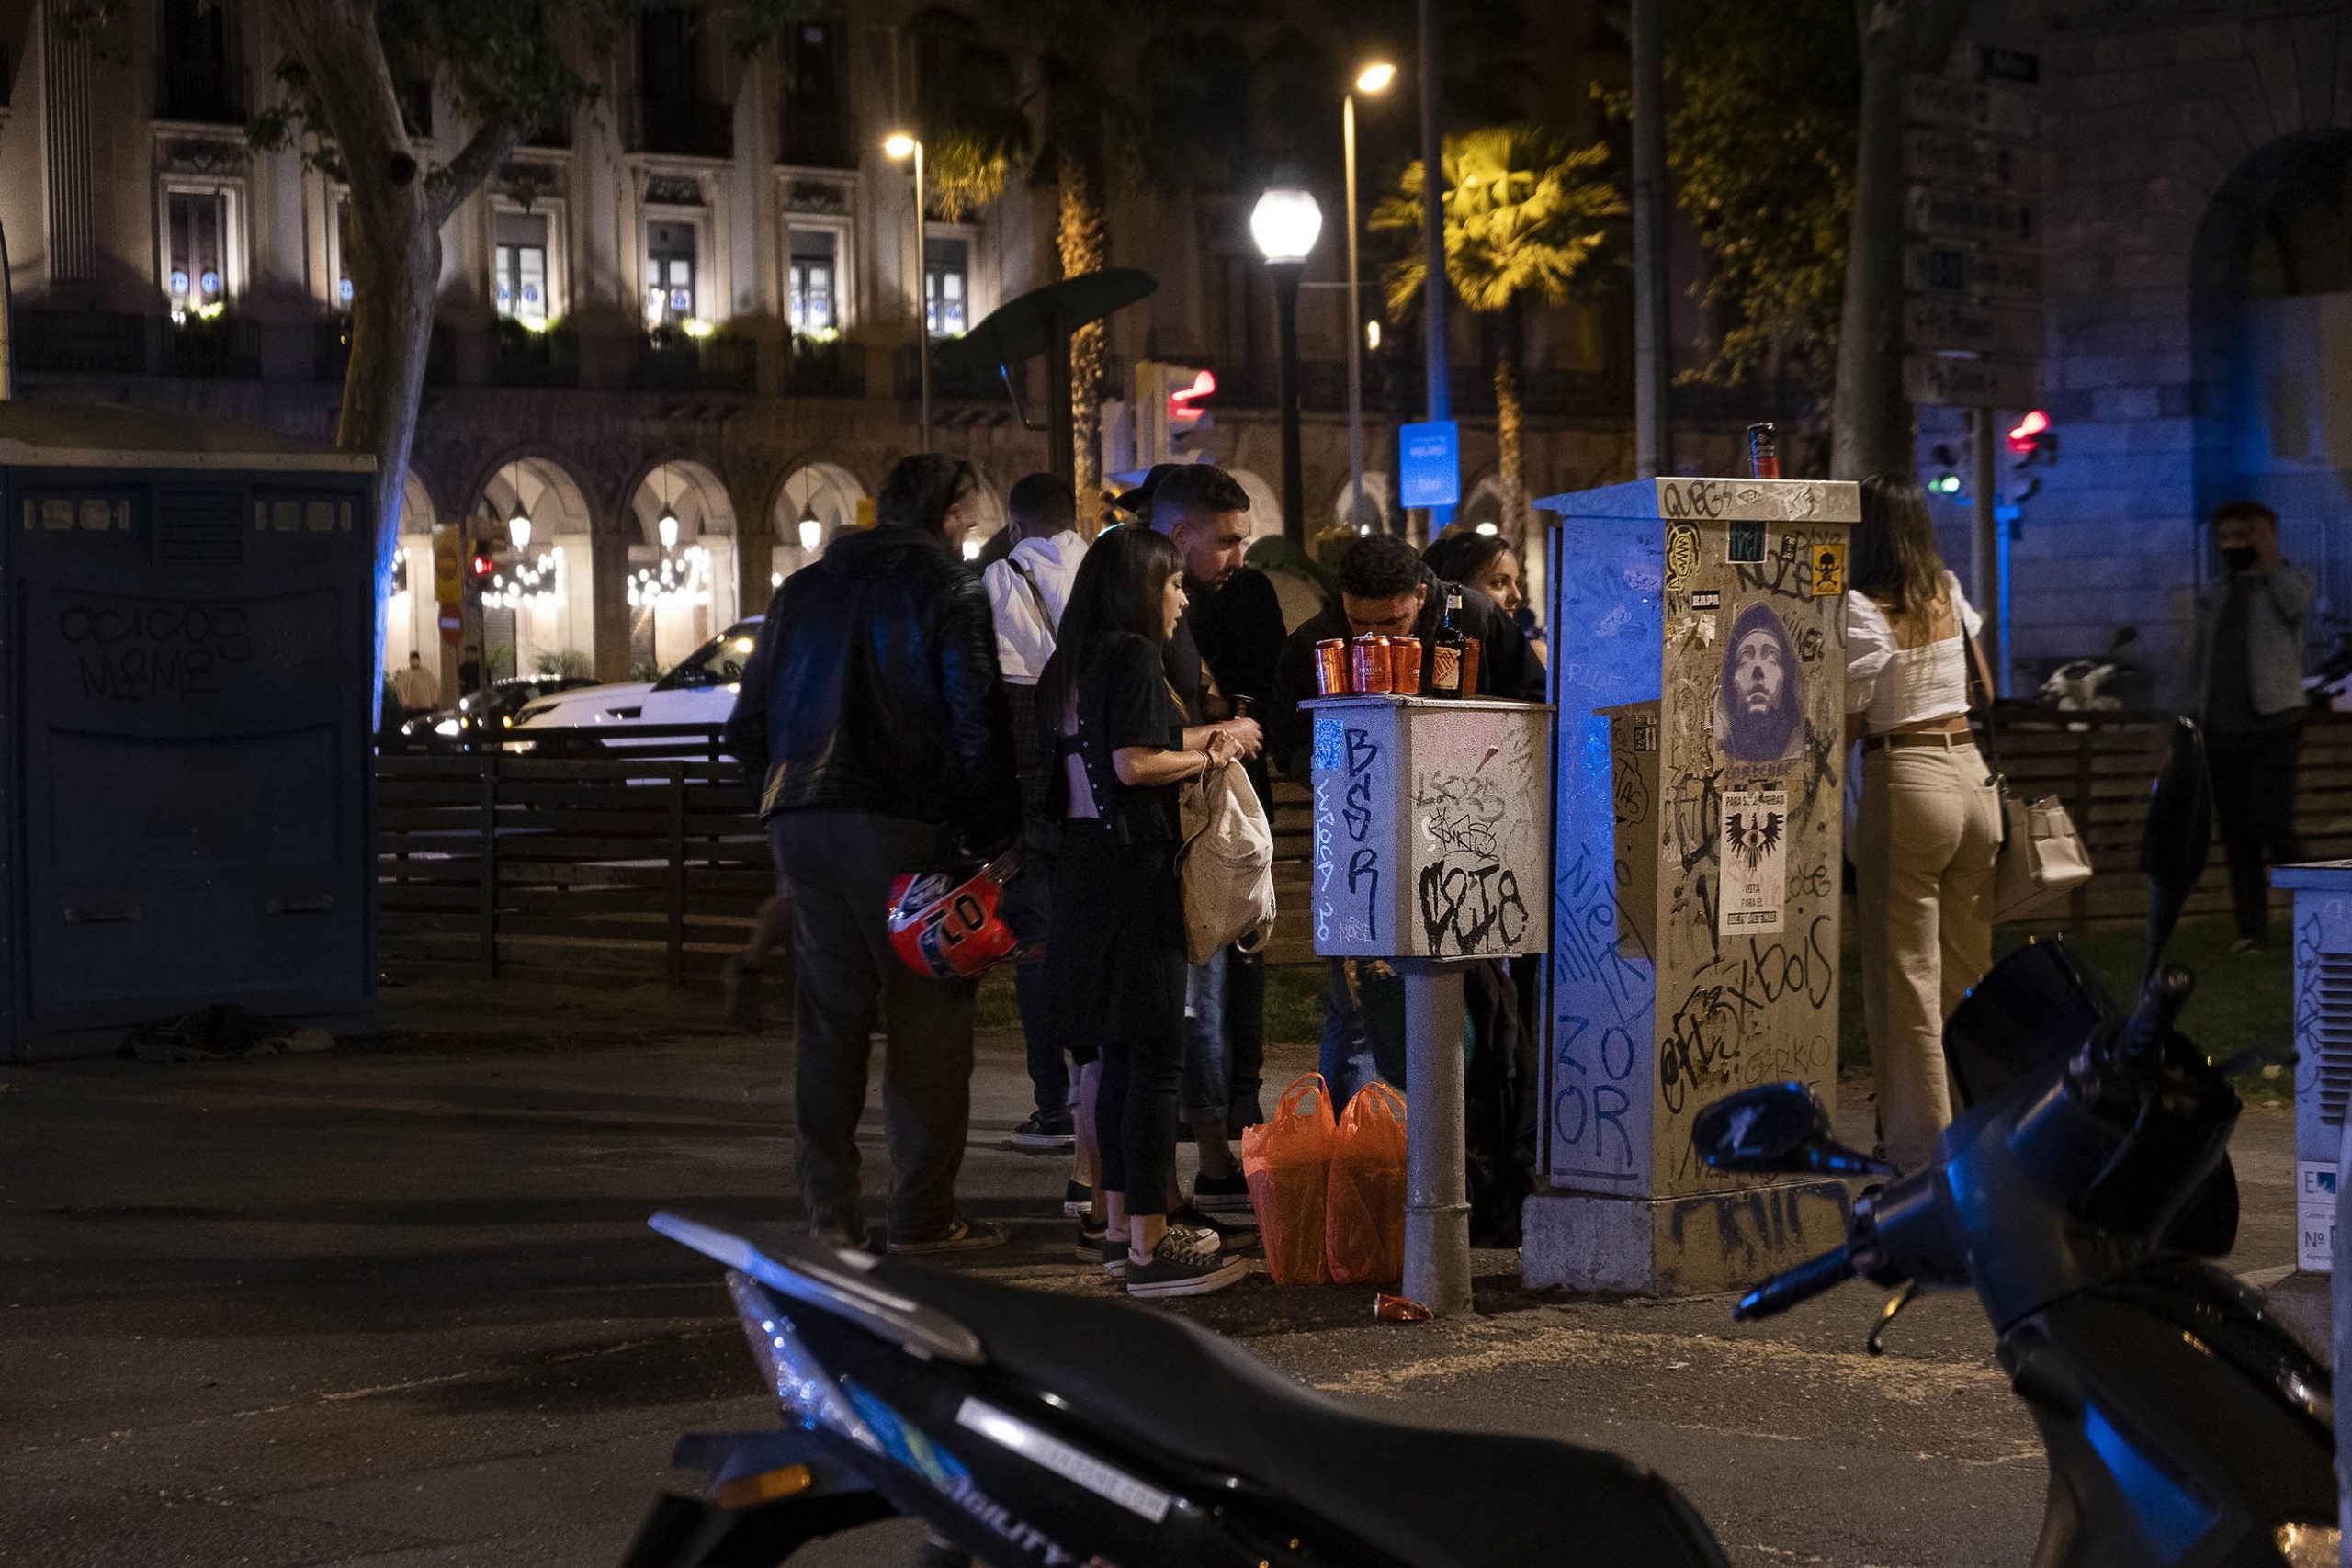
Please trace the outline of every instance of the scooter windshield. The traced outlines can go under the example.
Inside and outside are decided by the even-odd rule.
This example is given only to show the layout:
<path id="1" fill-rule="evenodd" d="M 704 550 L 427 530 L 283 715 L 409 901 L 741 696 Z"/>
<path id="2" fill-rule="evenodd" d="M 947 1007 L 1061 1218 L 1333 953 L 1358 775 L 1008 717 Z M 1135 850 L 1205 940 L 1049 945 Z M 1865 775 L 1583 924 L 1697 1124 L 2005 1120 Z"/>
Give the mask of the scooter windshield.
<path id="1" fill-rule="evenodd" d="M 2120 1012 L 2097 979 L 2076 961 L 2061 938 L 2035 939 L 2004 957 L 1973 987 L 1945 1025 L 1945 1057 L 1963 1106 L 1979 1102 L 2035 1066 L 2076 1050 L 2099 1023 Z"/>

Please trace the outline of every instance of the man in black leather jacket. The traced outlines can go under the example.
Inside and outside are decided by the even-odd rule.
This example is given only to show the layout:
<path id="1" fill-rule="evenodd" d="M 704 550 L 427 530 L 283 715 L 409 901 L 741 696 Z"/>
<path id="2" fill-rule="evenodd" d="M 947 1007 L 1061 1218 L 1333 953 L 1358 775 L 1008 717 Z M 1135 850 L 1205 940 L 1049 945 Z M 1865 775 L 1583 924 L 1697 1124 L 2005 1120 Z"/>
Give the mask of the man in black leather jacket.
<path id="1" fill-rule="evenodd" d="M 1004 1227 L 956 1214 L 953 1193 L 967 1132 L 975 983 L 921 978 L 894 955 L 886 921 L 892 880 L 942 864 L 956 840 L 976 853 L 993 854 L 1019 833 L 1021 808 L 990 610 L 979 580 L 956 554 L 978 483 L 967 461 L 923 453 L 895 465 L 879 497 L 877 526 L 837 538 L 819 561 L 789 577 L 774 598 L 726 729 L 727 746 L 761 786 L 761 804 L 779 872 L 796 897 L 796 1112 L 798 1184 L 815 1233 L 837 1244 L 865 1245 L 856 1140 L 877 1004 L 887 1028 L 886 1130 L 894 1177 L 887 1217 L 889 1249 L 921 1254 L 1001 1245 Z"/>

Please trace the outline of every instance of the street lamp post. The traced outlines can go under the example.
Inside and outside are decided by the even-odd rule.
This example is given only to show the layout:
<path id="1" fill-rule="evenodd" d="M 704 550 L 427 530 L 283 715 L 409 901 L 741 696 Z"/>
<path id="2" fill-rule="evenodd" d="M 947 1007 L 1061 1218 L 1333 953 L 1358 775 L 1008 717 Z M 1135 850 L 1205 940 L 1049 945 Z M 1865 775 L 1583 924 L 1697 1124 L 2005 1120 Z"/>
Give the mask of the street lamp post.
<path id="1" fill-rule="evenodd" d="M 1385 91 L 1394 79 L 1396 67 L 1384 61 L 1367 64 L 1357 75 L 1354 90 L 1343 98 L 1343 126 L 1348 326 L 1350 489 L 1349 520 L 1352 525 L 1361 511 L 1363 466 L 1362 369 L 1363 322 L 1359 301 L 1358 204 L 1355 113 L 1355 92 L 1372 95 Z"/>
<path id="2" fill-rule="evenodd" d="M 927 308 L 924 276 L 924 250 L 926 218 L 924 204 L 923 146 L 921 141 L 907 131 L 890 133 L 884 142 L 885 153 L 894 160 L 911 159 L 914 201 L 914 260 L 911 274 L 918 353 L 921 449 L 927 451 L 932 447 L 932 410 Z"/>
<path id="3" fill-rule="evenodd" d="M 1272 274 L 1277 295 L 1282 435 L 1283 527 L 1286 537 L 1304 547 L 1306 538 L 1300 438 L 1296 309 L 1301 273 L 1321 229 L 1321 212 L 1313 194 L 1296 186 L 1276 185 L 1261 195 L 1250 219 L 1251 232 Z"/>

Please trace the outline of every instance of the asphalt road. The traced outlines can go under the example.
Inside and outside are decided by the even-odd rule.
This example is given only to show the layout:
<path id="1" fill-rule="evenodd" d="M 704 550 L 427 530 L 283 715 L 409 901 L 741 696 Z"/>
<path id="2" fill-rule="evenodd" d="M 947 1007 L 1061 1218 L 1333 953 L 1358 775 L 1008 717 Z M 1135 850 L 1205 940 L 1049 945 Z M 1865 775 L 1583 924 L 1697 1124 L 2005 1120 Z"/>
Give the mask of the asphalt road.
<path id="1" fill-rule="evenodd" d="M 414 990 L 392 995 L 387 1037 L 323 1053 L 174 1066 L 116 1061 L 0 1067 L 0 1564 L 377 1567 L 615 1562 L 682 1431 L 770 1424 L 714 1269 L 643 1228 L 663 1204 L 767 1220 L 788 1215 L 787 1045 L 734 1035 L 667 997 L 506 988 L 491 1010 Z M 1509 1254 L 1483 1254 L 1480 1314 L 1424 1326 L 1373 1324 L 1366 1290 L 1277 1291 L 1261 1280 L 1181 1309 L 1240 1337 L 1278 1369 L 1401 1422 L 1549 1435 L 1623 1451 L 1682 1485 L 1741 1564 L 1992 1564 L 2027 1562 L 2040 1510 L 2044 1469 L 2029 1424 L 1988 1359 L 1989 1337 L 1968 1300 L 1929 1300 L 1901 1319 L 1881 1360 L 1861 1352 L 1877 1296 L 1853 1287 L 1762 1326 L 1732 1325 L 1726 1299 L 1605 1303 L 1519 1291 Z M 985 1043 L 966 1188 L 971 1211 L 1014 1222 L 1016 1246 L 978 1260 L 989 1273 L 1049 1289 L 1107 1292 L 1098 1274 L 1069 1262 L 1057 1163 L 1012 1153 L 1003 1136 L 1028 1107 L 1014 1041 Z M 2291 1159 L 2288 1113 L 2253 1109 L 2238 1137 L 2247 1221 L 2235 1267 L 2264 1278 L 2291 1258 Z M 812 1562 L 904 1562 L 903 1526 L 841 1542 Z"/>

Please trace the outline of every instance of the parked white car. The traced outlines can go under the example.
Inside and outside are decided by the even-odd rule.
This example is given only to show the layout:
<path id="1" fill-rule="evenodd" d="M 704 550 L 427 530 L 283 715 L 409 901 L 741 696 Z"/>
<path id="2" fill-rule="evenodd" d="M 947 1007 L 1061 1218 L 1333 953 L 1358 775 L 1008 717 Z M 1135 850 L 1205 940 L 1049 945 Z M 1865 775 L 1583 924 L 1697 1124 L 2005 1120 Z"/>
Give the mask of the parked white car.
<path id="1" fill-rule="evenodd" d="M 752 616 L 730 626 L 653 682 L 624 682 L 578 688 L 531 703 L 515 717 L 514 729 L 569 728 L 605 729 L 624 733 L 632 728 L 723 725 L 731 713 L 742 670 L 752 650 L 764 616 Z M 617 734 L 613 744 L 629 744 Z"/>

